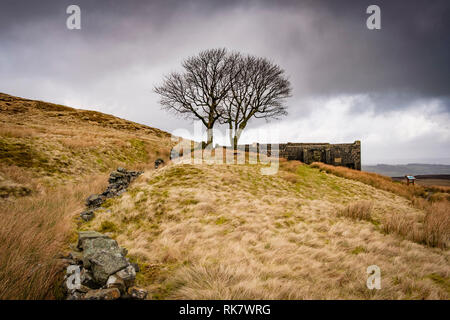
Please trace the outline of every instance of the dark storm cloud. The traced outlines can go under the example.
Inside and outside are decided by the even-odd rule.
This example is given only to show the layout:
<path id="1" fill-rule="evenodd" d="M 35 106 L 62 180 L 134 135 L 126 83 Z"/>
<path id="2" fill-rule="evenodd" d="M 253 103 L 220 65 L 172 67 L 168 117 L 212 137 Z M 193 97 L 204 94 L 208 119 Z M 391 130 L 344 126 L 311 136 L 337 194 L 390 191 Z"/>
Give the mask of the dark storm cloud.
<path id="1" fill-rule="evenodd" d="M 161 81 L 163 74 L 180 69 L 182 59 L 208 48 L 221 47 L 266 57 L 281 65 L 289 76 L 293 86 L 293 96 L 289 101 L 289 117 L 286 121 L 306 120 L 301 125 L 319 122 L 329 114 L 319 111 L 325 104 L 329 110 L 342 108 L 327 125 L 332 132 L 322 127 L 319 135 L 312 134 L 311 139 L 330 140 L 329 135 L 336 134 L 343 122 L 349 121 L 355 128 L 339 139 L 355 139 L 365 135 L 364 126 L 358 127 L 350 120 L 359 115 L 363 124 L 370 124 L 370 117 L 377 117 L 381 122 L 385 114 L 395 114 L 401 121 L 403 110 L 408 117 L 425 112 L 430 117 L 422 119 L 427 125 L 426 137 L 432 141 L 433 132 L 437 132 L 442 140 L 435 150 L 442 152 L 444 146 L 450 146 L 449 128 L 442 119 L 447 119 L 450 111 L 450 1 L 375 1 L 371 0 L 345 1 L 175 1 L 65 0 L 45 1 L 1 0 L 0 7 L 0 91 L 16 95 L 68 104 L 72 106 L 99 110 L 166 130 L 187 126 L 185 121 L 175 119 L 160 109 L 157 96 L 152 92 L 152 87 Z M 66 9 L 71 3 L 81 6 L 82 30 L 76 31 L 66 29 Z M 375 3 L 381 7 L 381 30 L 367 30 L 366 25 L 366 7 Z M 410 132 L 394 132 L 399 135 L 396 146 L 405 145 L 403 138 L 413 139 Z M 382 143 L 375 136 L 381 132 L 366 133 L 374 143 Z M 254 121 L 250 126 L 257 127 L 265 123 Z"/>
<path id="2" fill-rule="evenodd" d="M 112 46 L 136 40 L 150 28 L 164 36 L 167 26 L 177 25 L 176 19 L 185 13 L 200 21 L 204 21 L 203 30 L 196 30 L 206 37 L 227 37 L 227 34 L 208 34 L 208 25 L 218 22 L 207 17 L 212 16 L 220 20 L 222 12 L 227 20 L 233 17 L 233 11 L 242 10 L 248 13 L 247 20 L 261 23 L 257 16 L 259 9 L 273 10 L 277 19 L 297 11 L 300 19 L 305 14 L 310 22 L 302 30 L 279 19 L 260 26 L 255 30 L 265 34 L 265 39 L 271 39 L 277 48 L 268 47 L 264 52 L 254 52 L 261 55 L 279 56 L 293 79 L 298 80 L 299 86 L 295 88 L 299 95 L 319 94 L 390 93 L 404 93 L 422 96 L 450 96 L 450 6 L 448 1 L 376 1 L 382 11 L 382 31 L 372 31 L 365 28 L 366 8 L 374 1 L 279 1 L 275 2 L 249 1 L 108 1 L 3 1 L 1 9 L 0 35 L 14 45 L 14 37 L 21 29 L 38 28 L 47 22 L 47 29 L 42 31 L 57 34 L 55 41 L 61 44 L 75 42 L 73 35 L 57 27 L 64 24 L 66 18 L 65 9 L 70 3 L 78 3 L 82 8 L 84 32 L 78 40 L 85 44 L 96 42 L 104 45 L 105 50 L 112 50 Z M 243 30 L 242 38 L 256 36 Z M 131 58 L 136 57 L 137 52 L 129 52 Z M 284 56 L 273 52 L 285 52 Z M 283 39 L 282 44 L 277 38 Z M 185 54 L 180 50 L 181 57 Z"/>

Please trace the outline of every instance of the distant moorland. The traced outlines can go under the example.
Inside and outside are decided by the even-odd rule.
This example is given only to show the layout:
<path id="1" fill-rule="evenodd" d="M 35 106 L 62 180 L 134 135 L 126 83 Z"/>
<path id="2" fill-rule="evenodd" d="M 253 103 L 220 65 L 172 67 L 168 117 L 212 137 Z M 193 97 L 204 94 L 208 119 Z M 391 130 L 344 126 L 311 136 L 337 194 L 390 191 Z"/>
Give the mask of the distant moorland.
<path id="1" fill-rule="evenodd" d="M 365 171 L 372 172 L 392 177 L 400 177 L 406 175 L 425 175 L 450 174 L 450 165 L 433 164 L 429 164 L 409 163 L 411 164 L 399 165 L 378 164 L 376 165 L 363 165 L 361 170 Z"/>

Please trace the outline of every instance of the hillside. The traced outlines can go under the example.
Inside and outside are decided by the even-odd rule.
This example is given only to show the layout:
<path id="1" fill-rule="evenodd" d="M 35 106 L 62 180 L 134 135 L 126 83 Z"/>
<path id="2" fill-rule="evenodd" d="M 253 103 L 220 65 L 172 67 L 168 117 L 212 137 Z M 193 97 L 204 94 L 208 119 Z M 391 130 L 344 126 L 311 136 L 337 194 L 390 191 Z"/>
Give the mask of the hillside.
<path id="1" fill-rule="evenodd" d="M 171 163 L 168 158 L 172 143 L 169 133 L 104 114 L 0 94 L 0 205 L 0 299 L 60 299 L 61 269 L 57 257 L 70 249 L 78 230 L 95 230 L 107 234 L 128 250 L 130 258 L 141 266 L 136 283 L 148 290 L 151 299 L 450 299 L 449 247 L 450 243 L 449 190 L 405 185 L 380 175 L 316 163 L 308 166 L 296 161 L 280 161 L 280 170 L 275 175 L 261 175 L 262 164 L 192 164 L 188 154 Z M 121 196 L 106 200 L 90 222 L 79 220 L 87 196 L 105 190 L 109 173 L 119 166 L 144 171 Z M 371 265 L 380 266 L 382 274 L 382 290 L 368 290 L 366 268 Z M 155 170 L 152 162 L 158 157 L 164 158 L 166 165 Z"/>
<path id="2" fill-rule="evenodd" d="M 127 193 L 118 198 L 109 200 L 100 214 L 93 220 L 81 226 L 82 229 L 108 232 L 129 250 L 129 254 L 142 266 L 138 283 L 148 289 L 153 299 L 401 299 L 449 299 L 449 252 L 419 244 L 422 240 L 415 238 L 407 241 L 393 226 L 407 221 L 409 228 L 422 227 L 425 211 L 412 207 L 410 200 L 360 182 L 339 177 L 297 162 L 282 162 L 280 173 L 270 176 L 261 174 L 258 165 L 212 165 L 172 164 L 156 171 L 149 171 L 139 178 Z M 366 287 L 366 268 L 373 264 L 379 265 L 383 273 L 382 290 L 369 291 Z M 361 220 L 346 216 L 346 212 L 352 212 L 356 209 L 370 214 Z"/>
<path id="3" fill-rule="evenodd" d="M 0 179 L 2 196 L 8 196 L 8 190 L 12 193 L 20 193 L 21 187 L 31 187 L 23 183 L 29 180 L 28 176 L 41 179 L 48 184 L 77 180 L 89 174 L 106 173 L 119 164 L 133 166 L 148 162 L 159 156 L 167 158 L 170 147 L 170 135 L 165 132 L 99 112 L 74 109 L 65 106 L 15 97 L 0 93 Z M 14 171 L 18 171 L 28 177 L 23 181 L 13 175 L 10 166 L 15 166 Z"/>
<path id="4" fill-rule="evenodd" d="M 58 268 L 54 258 L 67 244 L 76 227 L 73 220 L 83 208 L 85 198 L 93 193 L 99 192 L 106 185 L 109 172 L 120 166 L 132 169 L 144 169 L 152 167 L 155 158 L 160 157 L 167 161 L 172 142 L 169 133 L 98 112 L 76 109 L 60 105 L 16 97 L 0 93 L 0 204 L 2 209 L 0 215 L 0 298 L 37 298 L 54 297 L 52 290 Z"/>

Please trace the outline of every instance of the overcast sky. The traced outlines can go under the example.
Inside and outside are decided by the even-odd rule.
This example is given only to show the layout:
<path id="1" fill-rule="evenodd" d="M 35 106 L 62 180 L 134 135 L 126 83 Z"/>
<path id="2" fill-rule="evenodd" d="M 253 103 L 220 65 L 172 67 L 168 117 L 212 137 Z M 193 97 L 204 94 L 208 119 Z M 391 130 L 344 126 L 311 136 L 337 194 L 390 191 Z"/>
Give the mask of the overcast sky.
<path id="1" fill-rule="evenodd" d="M 97 110 L 191 138 L 198 138 L 192 122 L 178 118 L 161 110 L 152 88 L 161 82 L 163 75 L 173 71 L 181 71 L 182 60 L 204 49 L 222 47 L 269 58 L 284 68 L 292 83 L 293 95 L 288 101 L 289 116 L 277 121 L 253 121 L 240 142 L 323 142 L 340 143 L 361 140 L 363 164 L 423 162 L 450 163 L 450 1 L 444 1 L 275 1 L 91 1 L 71 0 L 40 1 L 0 0 L 0 92 L 58 103 L 78 108 Z M 81 7 L 81 30 L 67 30 L 66 25 L 66 9 L 72 3 Z M 367 6 L 377 4 L 381 9 L 381 30 L 370 30 L 366 28 Z"/>

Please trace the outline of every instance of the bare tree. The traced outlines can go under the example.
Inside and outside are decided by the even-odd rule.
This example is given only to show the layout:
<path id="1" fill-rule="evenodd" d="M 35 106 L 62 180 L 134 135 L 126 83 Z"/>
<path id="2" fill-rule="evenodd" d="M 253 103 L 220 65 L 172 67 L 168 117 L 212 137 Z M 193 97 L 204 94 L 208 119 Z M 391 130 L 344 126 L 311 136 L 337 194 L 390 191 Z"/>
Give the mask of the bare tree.
<path id="1" fill-rule="evenodd" d="M 242 132 L 251 118 L 263 118 L 268 119 L 272 118 L 276 119 L 287 114 L 285 103 L 286 98 L 290 96 L 292 89 L 289 81 L 285 75 L 282 68 L 266 59 L 249 55 L 244 57 L 240 55 L 237 63 L 234 64 L 235 71 L 231 72 L 232 77 L 230 79 L 231 86 L 227 95 L 224 100 L 225 110 L 220 118 L 221 123 L 225 123 L 229 125 L 230 133 L 230 142 L 237 150 L 237 145 Z"/>
<path id="2" fill-rule="evenodd" d="M 199 119 L 205 126 L 207 130 L 207 146 L 213 142 L 213 127 L 225 110 L 223 100 L 229 93 L 232 82 L 235 76 L 233 73 L 236 69 L 238 54 L 228 54 L 226 49 L 209 49 L 202 52 L 196 56 L 191 57 L 185 60 L 182 64 L 184 71 L 183 73 L 172 73 L 165 77 L 163 84 L 154 88 L 154 91 L 161 96 L 160 101 L 163 108 L 191 119 Z"/>

